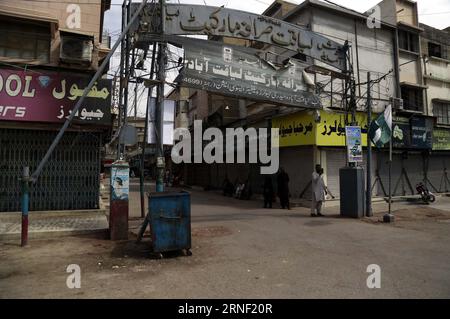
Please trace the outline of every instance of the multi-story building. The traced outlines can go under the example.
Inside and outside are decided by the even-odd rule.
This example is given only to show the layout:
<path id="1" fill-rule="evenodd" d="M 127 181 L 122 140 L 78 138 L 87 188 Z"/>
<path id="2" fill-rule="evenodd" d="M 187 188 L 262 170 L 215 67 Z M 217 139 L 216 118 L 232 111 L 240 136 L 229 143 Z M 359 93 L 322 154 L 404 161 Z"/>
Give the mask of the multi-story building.
<path id="1" fill-rule="evenodd" d="M 380 14 L 381 21 L 397 26 L 398 56 L 400 76 L 399 80 L 399 84 L 401 91 L 401 97 L 403 100 L 403 107 L 405 111 L 422 113 L 426 114 L 425 99 L 424 99 L 426 87 L 423 82 L 421 60 L 421 50 L 420 35 L 423 31 L 419 24 L 418 13 L 418 5 L 415 1 L 407 0 L 384 0 L 368 12 L 372 12 L 375 8 Z"/>
<path id="2" fill-rule="evenodd" d="M 216 126 L 232 126 L 281 128 L 280 145 L 280 165 L 289 173 L 291 180 L 291 193 L 293 197 L 310 197 L 310 180 L 314 165 L 320 163 L 324 168 L 329 187 L 335 195 L 339 196 L 339 169 L 346 165 L 345 137 L 342 131 L 346 124 L 343 100 L 345 83 L 341 71 L 325 64 L 320 61 L 273 46 L 258 44 L 257 48 L 265 51 L 278 62 L 290 57 L 304 62 L 309 65 L 315 66 L 318 72 L 309 75 L 320 98 L 323 106 L 318 118 L 312 110 L 299 107 L 295 108 L 271 104 L 263 101 L 241 101 L 235 98 L 216 98 L 211 93 L 209 100 L 204 101 L 203 109 L 209 108 L 208 119 L 213 120 Z M 277 0 L 264 11 L 263 15 L 283 20 L 303 27 L 343 45 L 347 42 L 350 47 L 350 61 L 355 81 L 364 83 L 370 70 L 373 79 L 382 78 L 373 88 L 373 110 L 377 112 L 383 110 L 397 90 L 395 48 L 395 26 L 383 23 L 380 29 L 368 29 L 367 24 L 367 16 L 351 10 L 319 1 L 306 1 L 299 5 Z M 243 182 L 249 178 L 255 192 L 259 192 L 263 181 L 257 164 L 220 164 L 218 165 L 193 165 L 197 170 L 191 170 L 192 182 L 219 187 L 226 176 L 232 181 L 239 179 Z M 359 125 L 363 127 L 364 142 L 366 146 L 367 118 L 363 112 L 366 106 L 366 85 L 359 85 L 356 91 L 356 99 L 359 111 L 356 116 Z M 297 126 L 312 127 L 305 133 L 286 133 L 282 128 Z M 223 39 L 225 43 L 235 44 L 233 40 Z M 375 168 L 373 174 L 375 179 Z M 373 158 L 374 162 L 377 154 Z"/>
<path id="3" fill-rule="evenodd" d="M 278 0 L 272 3 L 262 15 L 280 19 L 303 27 L 343 45 L 349 44 L 349 60 L 347 69 L 355 80 L 356 121 L 363 131 L 363 145 L 367 147 L 367 74 L 371 72 L 371 105 L 374 116 L 383 111 L 387 105 L 392 104 L 394 109 L 393 141 L 392 188 L 394 195 L 414 193 L 414 184 L 423 181 L 430 182 L 438 188 L 446 167 L 450 164 L 444 155 L 433 151 L 433 115 L 427 106 L 427 93 L 432 91 L 426 78 L 422 74 L 424 67 L 421 62 L 421 44 L 418 37 L 425 29 L 418 24 L 417 3 L 405 0 L 386 0 L 364 14 L 327 1 L 307 0 L 298 5 Z M 272 56 L 275 62 L 281 62 L 290 57 L 305 63 L 308 67 L 315 92 L 321 98 L 322 108 L 318 114 L 310 109 L 295 108 L 272 104 L 266 101 L 252 101 L 222 96 L 191 89 L 185 99 L 189 101 L 189 114 L 196 115 L 195 119 L 201 119 L 212 125 L 220 127 L 229 126 L 280 128 L 280 164 L 291 176 L 291 193 L 293 197 L 310 197 L 310 180 L 314 165 L 320 163 L 324 168 L 327 184 L 334 195 L 339 196 L 339 169 L 347 165 L 344 128 L 347 124 L 344 99 L 345 83 L 342 71 L 320 61 L 273 46 L 226 38 L 215 39 L 231 45 L 251 46 L 266 52 L 266 56 Z M 225 178 L 244 181 L 249 178 L 254 190 L 259 191 L 262 183 L 258 165 L 252 164 L 223 164 L 205 165 L 195 164 L 190 167 L 187 183 L 219 187 Z M 374 149 L 372 161 L 372 179 L 376 184 L 373 194 L 386 195 L 388 188 L 388 148 Z M 442 83 L 441 99 L 435 100 L 439 108 L 448 93 Z M 294 132 L 296 128 L 311 127 L 302 133 Z M 444 139 L 439 132 L 439 139 L 442 144 Z M 365 166 L 366 155 L 360 165 Z"/>
<path id="4" fill-rule="evenodd" d="M 0 211 L 20 211 L 20 178 L 23 166 L 29 166 L 32 173 L 44 155 L 63 123 L 82 94 L 94 73 L 109 51 L 108 37 L 103 37 L 103 15 L 110 7 L 110 0 L 58 0 L 41 1 L 3 0 L 0 5 L 0 119 Z M 100 151 L 111 125 L 111 81 L 104 78 L 96 83 L 58 146 L 35 184 L 31 187 L 30 210 L 49 210 L 94 209 L 99 208 Z"/>
<path id="5" fill-rule="evenodd" d="M 444 83 L 448 77 L 448 66 L 445 59 L 446 42 L 448 38 L 445 31 L 436 30 L 419 23 L 418 5 L 416 1 L 404 0 L 384 0 L 374 8 L 379 12 L 381 21 L 396 25 L 397 29 L 399 80 L 399 84 L 401 92 L 402 106 L 395 109 L 393 129 L 394 154 L 393 171 L 393 193 L 402 195 L 415 192 L 415 184 L 422 181 L 428 184 L 433 191 L 444 191 L 448 190 L 442 182 L 446 179 L 446 171 L 450 164 L 446 151 L 450 150 L 450 134 L 444 129 L 439 129 L 435 124 L 442 125 L 442 119 L 438 118 L 440 111 L 445 108 L 445 102 L 450 93 L 449 87 Z M 382 180 L 387 181 L 387 173 L 383 172 Z M 433 102 L 436 106 L 435 112 Z"/>
<path id="6" fill-rule="evenodd" d="M 433 131 L 433 151 L 434 155 L 431 159 L 430 166 L 439 168 L 432 173 L 433 175 L 430 179 L 434 180 L 434 187 L 439 191 L 449 191 L 450 187 L 450 183 L 447 173 L 450 163 L 444 159 L 450 158 L 450 56 L 450 28 L 440 30 L 424 24 L 419 25 L 424 31 L 421 35 L 422 59 L 423 81 L 427 88 L 425 92 L 425 100 L 427 107 L 427 114 L 434 116 L 436 120 L 436 124 Z"/>

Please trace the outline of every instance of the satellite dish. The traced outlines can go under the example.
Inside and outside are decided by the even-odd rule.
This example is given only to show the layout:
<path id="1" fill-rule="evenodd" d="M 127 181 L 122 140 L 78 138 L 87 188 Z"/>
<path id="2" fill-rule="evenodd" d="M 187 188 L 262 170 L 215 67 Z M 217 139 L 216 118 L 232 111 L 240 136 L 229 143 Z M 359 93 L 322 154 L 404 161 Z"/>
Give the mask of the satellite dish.
<path id="1" fill-rule="evenodd" d="M 311 79 L 311 78 L 305 70 L 302 71 L 304 83 L 305 82 L 308 86 L 315 87 L 315 84 L 313 79 Z"/>

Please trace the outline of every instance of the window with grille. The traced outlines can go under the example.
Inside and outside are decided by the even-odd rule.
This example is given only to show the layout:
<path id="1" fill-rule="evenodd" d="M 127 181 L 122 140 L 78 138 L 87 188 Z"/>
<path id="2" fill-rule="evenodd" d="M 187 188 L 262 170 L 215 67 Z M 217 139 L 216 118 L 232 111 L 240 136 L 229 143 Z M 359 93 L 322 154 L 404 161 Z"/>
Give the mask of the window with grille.
<path id="1" fill-rule="evenodd" d="M 423 89 L 421 88 L 412 87 L 408 86 L 402 86 L 401 88 L 401 92 L 402 98 L 404 102 L 404 108 L 408 110 L 417 111 L 423 111 Z"/>
<path id="2" fill-rule="evenodd" d="M 428 55 L 432 57 L 442 58 L 442 47 L 441 45 L 430 42 L 428 44 Z"/>
<path id="3" fill-rule="evenodd" d="M 0 16 L 0 57 L 6 57 L 14 59 L 27 60 L 35 60 L 44 63 L 48 63 L 49 61 L 51 36 L 50 25 L 47 23 L 32 21 Z"/>
<path id="4" fill-rule="evenodd" d="M 400 49 L 412 52 L 419 53 L 419 37 L 417 34 L 413 33 L 403 30 L 399 30 L 398 33 L 399 41 L 399 45 Z"/>
<path id="5" fill-rule="evenodd" d="M 438 118 L 437 119 L 438 124 L 441 124 L 450 125 L 450 101 L 449 103 L 437 102 L 433 102 L 433 115 Z"/>

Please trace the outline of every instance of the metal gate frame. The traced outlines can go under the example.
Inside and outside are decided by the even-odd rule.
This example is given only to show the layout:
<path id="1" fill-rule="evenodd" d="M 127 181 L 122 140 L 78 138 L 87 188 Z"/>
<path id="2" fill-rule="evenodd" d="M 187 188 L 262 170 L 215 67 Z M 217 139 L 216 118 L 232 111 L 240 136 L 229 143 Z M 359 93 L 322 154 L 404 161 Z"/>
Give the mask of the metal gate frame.
<path id="1" fill-rule="evenodd" d="M 67 132 L 54 152 L 36 184 L 32 184 L 30 191 L 30 211 L 70 210 L 93 209 L 99 209 L 100 162 L 101 133 L 93 132 Z M 57 131 L 0 128 L 0 212 L 11 212 L 20 211 L 20 178 L 23 167 L 28 166 L 33 171 L 39 163 L 56 135 Z"/>

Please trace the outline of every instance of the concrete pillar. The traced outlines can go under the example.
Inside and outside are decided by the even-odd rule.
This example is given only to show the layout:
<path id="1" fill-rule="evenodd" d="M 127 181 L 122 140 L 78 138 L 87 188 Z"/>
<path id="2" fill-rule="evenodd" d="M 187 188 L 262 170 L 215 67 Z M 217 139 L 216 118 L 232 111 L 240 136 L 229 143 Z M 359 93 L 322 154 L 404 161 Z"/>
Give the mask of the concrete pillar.
<path id="1" fill-rule="evenodd" d="M 112 164 L 111 171 L 110 190 L 111 188 L 110 201 L 110 215 L 109 220 L 110 240 L 128 240 L 128 228 L 129 206 L 129 166 L 127 162 L 123 161 L 117 161 Z"/>
<path id="2" fill-rule="evenodd" d="M 247 104 L 246 100 L 242 99 L 240 99 L 239 102 L 239 119 L 246 119 L 247 115 Z"/>

